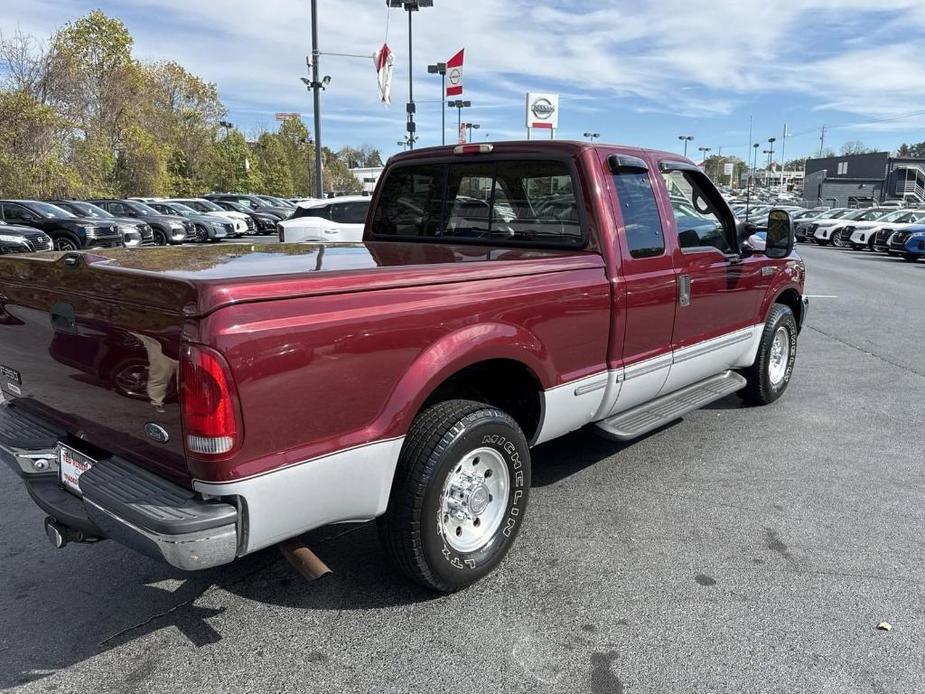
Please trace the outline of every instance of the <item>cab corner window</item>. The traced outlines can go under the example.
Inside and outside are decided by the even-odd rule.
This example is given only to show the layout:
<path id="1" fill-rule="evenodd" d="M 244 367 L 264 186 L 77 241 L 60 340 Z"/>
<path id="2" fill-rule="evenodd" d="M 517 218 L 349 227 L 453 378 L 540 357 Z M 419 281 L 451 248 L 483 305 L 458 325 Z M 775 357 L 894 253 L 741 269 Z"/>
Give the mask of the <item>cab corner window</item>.
<path id="1" fill-rule="evenodd" d="M 665 249 L 664 238 L 655 195 L 647 172 L 626 172 L 613 175 L 621 213 L 626 241 L 630 253 L 633 258 L 644 258 L 663 255 Z"/>
<path id="2" fill-rule="evenodd" d="M 705 191 L 698 174 L 689 171 L 675 170 L 662 174 L 670 197 L 672 211 L 676 222 L 679 245 L 682 251 L 714 249 L 725 255 L 733 252 L 729 239 L 732 231 L 724 226 L 724 216 L 715 203 Z"/>

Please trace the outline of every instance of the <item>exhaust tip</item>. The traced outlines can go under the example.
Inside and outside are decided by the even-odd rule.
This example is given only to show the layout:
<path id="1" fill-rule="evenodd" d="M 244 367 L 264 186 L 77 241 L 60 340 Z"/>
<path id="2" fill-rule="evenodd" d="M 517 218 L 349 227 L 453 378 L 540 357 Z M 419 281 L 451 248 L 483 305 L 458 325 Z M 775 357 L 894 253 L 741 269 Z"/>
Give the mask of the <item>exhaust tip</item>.
<path id="1" fill-rule="evenodd" d="M 60 549 L 64 547 L 67 543 L 67 529 L 52 518 L 50 517 L 45 519 L 45 531 L 48 538 L 51 543 L 55 548 Z"/>

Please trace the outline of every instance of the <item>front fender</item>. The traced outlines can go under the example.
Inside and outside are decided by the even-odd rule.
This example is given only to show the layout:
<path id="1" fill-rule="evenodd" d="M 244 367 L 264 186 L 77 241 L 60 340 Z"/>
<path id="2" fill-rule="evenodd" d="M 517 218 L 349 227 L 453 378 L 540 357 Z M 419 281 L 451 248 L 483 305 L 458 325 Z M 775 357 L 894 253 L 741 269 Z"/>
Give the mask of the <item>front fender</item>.
<path id="1" fill-rule="evenodd" d="M 776 303 L 787 292 L 792 292 L 795 296 L 796 301 L 800 302 L 801 310 L 797 317 L 800 328 L 805 317 L 802 304 L 804 297 L 805 275 L 805 267 L 802 260 L 794 255 L 785 261 L 783 268 L 776 275 L 766 291 L 759 309 L 757 322 L 764 323 L 772 304 Z M 783 303 L 790 305 L 789 300 Z"/>
<path id="2" fill-rule="evenodd" d="M 556 373 L 547 350 L 537 336 L 520 326 L 494 322 L 467 326 L 442 337 L 422 352 L 407 370 L 390 395 L 381 417 L 377 418 L 385 436 L 398 436 L 406 433 L 413 419 L 429 396 L 452 375 L 467 367 L 483 361 L 505 359 L 519 362 L 531 370 L 543 389 L 555 385 Z"/>

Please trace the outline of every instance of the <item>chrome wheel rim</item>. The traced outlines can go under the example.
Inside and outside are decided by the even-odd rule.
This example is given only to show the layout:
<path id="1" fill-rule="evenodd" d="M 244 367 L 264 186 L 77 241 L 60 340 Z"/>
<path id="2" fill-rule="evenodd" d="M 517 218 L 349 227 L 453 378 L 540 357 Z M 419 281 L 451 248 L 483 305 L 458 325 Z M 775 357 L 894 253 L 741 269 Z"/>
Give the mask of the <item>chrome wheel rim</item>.
<path id="1" fill-rule="evenodd" d="M 54 243 L 56 250 L 64 251 L 68 251 L 77 250 L 77 246 L 70 239 L 64 238 L 57 238 Z"/>
<path id="2" fill-rule="evenodd" d="M 789 361 L 791 348 L 789 331 L 782 326 L 777 329 L 771 346 L 768 373 L 769 371 L 769 379 L 772 385 L 779 385 L 784 379 Z"/>
<path id="3" fill-rule="evenodd" d="M 454 550 L 461 553 L 469 553 L 479 550 L 489 543 L 501 525 L 507 508 L 510 491 L 510 477 L 506 462 L 496 450 L 491 448 L 479 448 L 468 453 L 460 460 L 447 476 L 441 495 L 439 526 L 446 543 Z"/>

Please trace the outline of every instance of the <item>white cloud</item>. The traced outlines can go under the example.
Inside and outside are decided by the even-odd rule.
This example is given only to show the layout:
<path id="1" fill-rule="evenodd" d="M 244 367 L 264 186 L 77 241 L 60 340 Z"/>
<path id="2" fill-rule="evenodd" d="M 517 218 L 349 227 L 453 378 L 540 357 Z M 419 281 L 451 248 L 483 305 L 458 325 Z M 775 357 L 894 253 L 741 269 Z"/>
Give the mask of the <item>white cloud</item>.
<path id="1" fill-rule="evenodd" d="M 415 89 L 421 118 L 431 122 L 439 110 L 437 81 L 424 72 L 425 63 L 445 59 L 464 45 L 467 50 L 467 96 L 475 105 L 471 113 L 491 132 L 517 133 L 525 90 L 551 87 L 563 93 L 563 117 L 580 132 L 580 122 L 606 110 L 713 119 L 726 117 L 754 97 L 772 95 L 783 101 L 798 95 L 820 110 L 854 114 L 860 122 L 893 117 L 925 107 L 925 72 L 919 69 L 925 57 L 925 2 L 921 0 L 754 0 L 662 0 L 658 3 L 608 0 L 598 2 L 517 0 L 436 0 L 437 7 L 415 14 Z M 289 0 L 111 0 L 106 10 L 126 21 L 136 38 L 138 54 L 149 59 L 173 58 L 217 85 L 235 114 L 269 117 L 276 111 L 309 111 L 310 98 L 299 82 L 309 48 L 308 3 Z M 322 72 L 334 78 L 323 98 L 328 132 L 333 139 L 392 143 L 403 135 L 407 77 L 406 14 L 392 10 L 388 39 L 396 54 L 392 109 L 378 105 L 371 61 L 323 55 Z M 385 40 L 387 10 L 381 0 L 326 0 L 320 2 L 322 51 L 370 54 Z M 91 7 L 76 0 L 34 0 L 0 16 L 0 29 L 7 31 L 18 23 L 26 31 L 47 35 L 61 21 L 85 14 Z M 873 129 L 908 127 L 909 119 L 858 126 Z M 863 39 L 876 34 L 874 46 Z"/>

